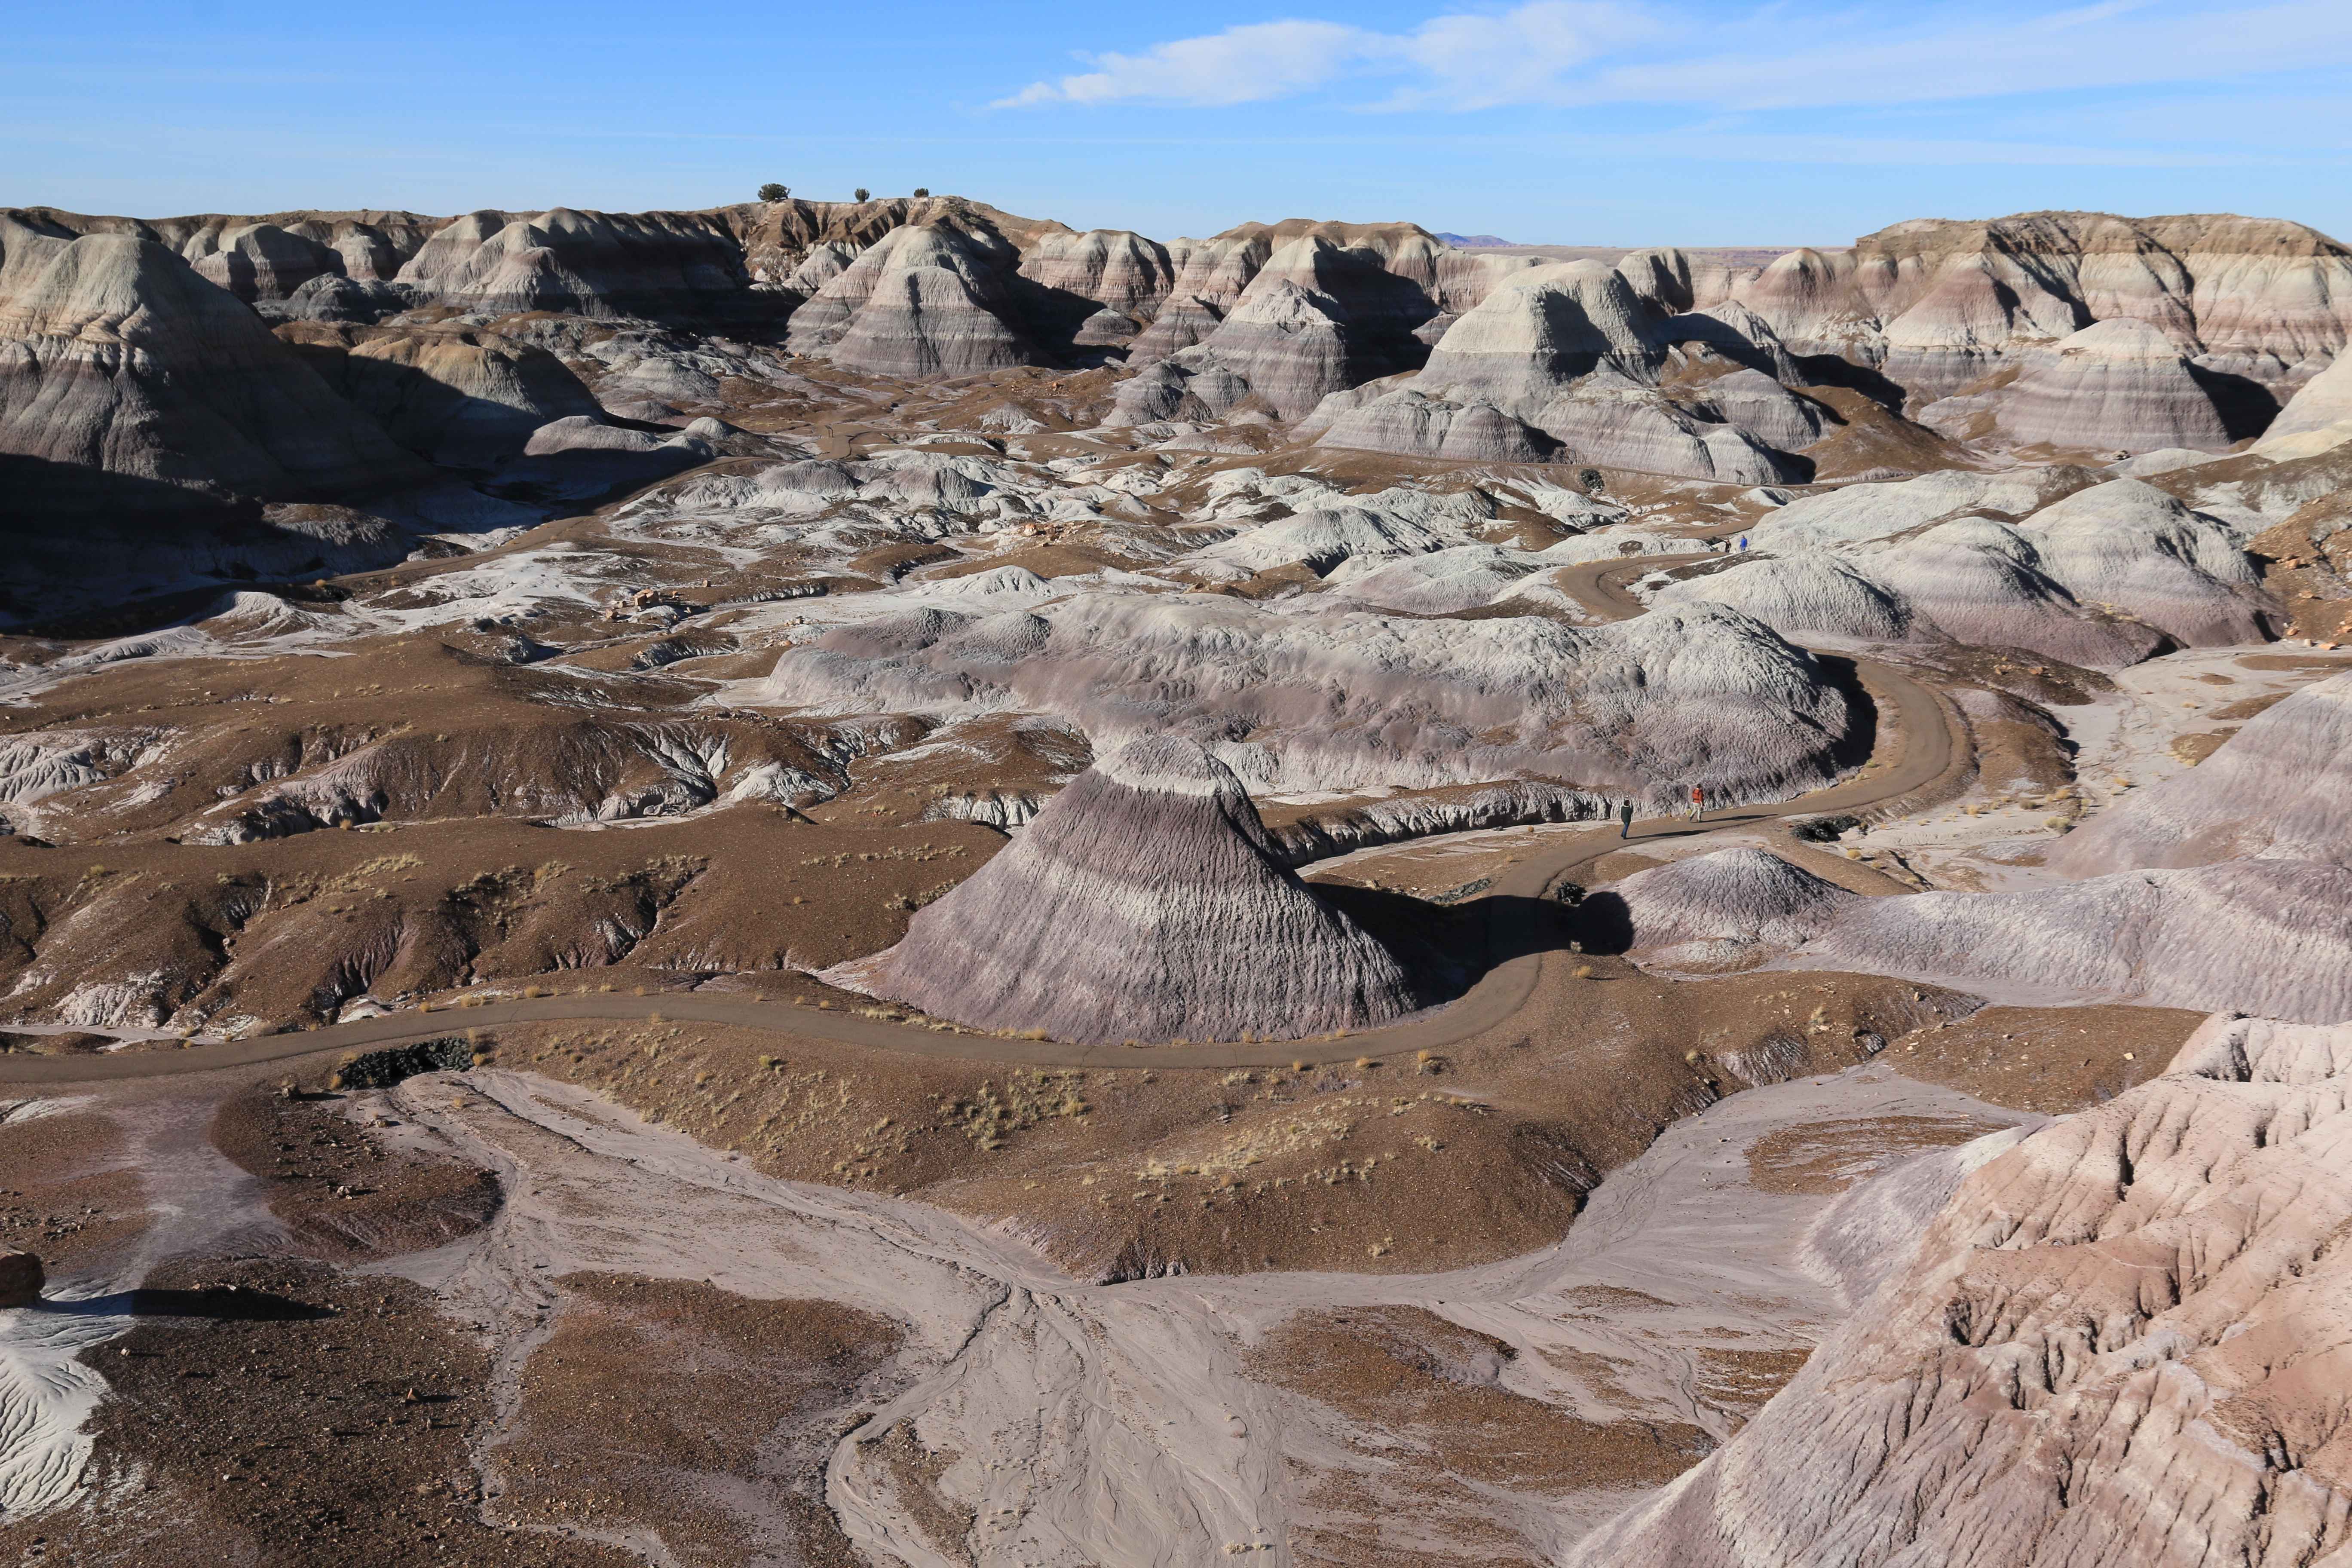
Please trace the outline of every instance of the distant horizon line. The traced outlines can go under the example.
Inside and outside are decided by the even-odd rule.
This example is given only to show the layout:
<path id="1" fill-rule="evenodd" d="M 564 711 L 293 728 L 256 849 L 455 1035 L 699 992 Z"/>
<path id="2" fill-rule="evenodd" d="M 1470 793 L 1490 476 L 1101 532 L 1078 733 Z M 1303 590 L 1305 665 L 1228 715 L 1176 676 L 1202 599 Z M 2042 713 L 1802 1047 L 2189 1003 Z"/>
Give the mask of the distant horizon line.
<path id="1" fill-rule="evenodd" d="M 1859 239 L 1892 227 L 1927 223 L 1987 224 L 2015 218 L 2050 215 L 2106 216 L 2140 224 L 2171 218 L 2227 218 L 2291 224 L 2339 246 L 2346 242 L 2302 219 L 2231 212 L 2131 214 L 2098 208 L 2020 208 L 1987 216 L 1896 218 L 1841 241 L 1738 242 L 1647 239 L 1626 241 L 1504 240 L 1499 244 L 1472 245 L 1457 248 L 1507 250 L 1569 249 L 1588 250 L 1670 248 L 1704 252 L 1814 250 L 1825 252 L 1852 250 Z M 0 211 L 49 211 L 70 216 L 107 218 L 142 223 L 167 223 L 234 218 L 260 222 L 298 216 L 354 216 L 365 213 L 450 222 L 480 212 L 497 213 L 512 220 L 562 210 L 608 215 L 702 214 L 769 205 L 757 197 L 696 206 L 592 207 L 560 202 L 541 206 L 477 205 L 443 214 L 402 207 L 292 205 L 266 212 L 194 211 L 150 216 L 129 213 L 104 213 L 47 201 L 0 203 Z M 868 197 L 866 202 L 795 195 L 784 199 L 816 205 L 849 206 L 902 200 L 961 200 L 1016 217 L 1062 224 L 1075 232 L 1127 232 L 1159 240 L 1144 230 L 1114 225 L 1070 226 L 1064 219 L 1017 213 L 982 198 L 944 191 L 921 196 L 905 192 Z M 1270 226 L 1293 222 L 1349 224 L 1359 227 L 1409 223 L 1437 237 L 1452 234 L 1466 240 L 1498 240 L 1503 237 L 1439 227 L 1414 218 L 1356 219 L 1297 216 L 1276 219 L 1243 218 L 1211 235 L 1174 235 L 1171 239 L 1201 239 L 1255 222 Z"/>

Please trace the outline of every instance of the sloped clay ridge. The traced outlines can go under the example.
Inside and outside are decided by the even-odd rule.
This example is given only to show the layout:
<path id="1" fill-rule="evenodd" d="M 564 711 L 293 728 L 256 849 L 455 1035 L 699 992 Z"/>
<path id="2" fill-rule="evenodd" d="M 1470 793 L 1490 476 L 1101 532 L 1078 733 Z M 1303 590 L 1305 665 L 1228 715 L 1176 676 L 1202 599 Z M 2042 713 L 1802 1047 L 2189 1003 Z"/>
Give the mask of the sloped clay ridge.
<path id="1" fill-rule="evenodd" d="M 1413 987 L 1396 959 L 1345 915 L 1325 904 L 1284 865 L 1236 776 L 1200 745 L 1161 734 L 1134 740 L 1077 777 L 1000 854 L 960 888 L 914 917 L 905 940 L 866 968 L 866 988 L 974 1027 L 1040 1029 L 1055 1037 L 1097 1044 L 1129 1039 L 1235 1039 L 1244 1032 L 1303 1036 L 1382 1024 L 1413 1009 Z"/>
<path id="2" fill-rule="evenodd" d="M 121 234 L 74 235 L 0 217 L 0 452 L 31 460 L 11 485 L 16 503 L 73 511 L 114 510 L 124 502 L 116 476 L 170 504 L 215 504 L 235 494 L 300 501 L 424 481 L 430 472 L 337 396 L 247 309 L 153 242 Z"/>
<path id="3" fill-rule="evenodd" d="M 2352 864 L 2352 675 L 2338 675 L 2305 688 L 2260 715 L 2199 767 L 2131 795 L 2071 835 L 2050 858 L 2053 868 L 2077 876 L 2133 869 L 2198 866 L 2241 854 Z"/>
<path id="4" fill-rule="evenodd" d="M 2038 1131 L 1966 1177 L 1912 1255 L 1743 1431 L 1665 1490 L 1578 1543 L 1564 1561 L 1580 1568 L 2044 1567 L 2058 1564 L 2344 1564 L 2352 1553 L 2352 1254 L 2336 1244 L 2352 1218 L 2352 1024 L 2315 1027 L 2215 1017 L 2188 1041 L 2165 1077 Z"/>
<path id="5" fill-rule="evenodd" d="M 1939 891 L 1876 899 L 1837 889 L 1794 868 L 1765 875 L 1762 852 L 1733 850 L 1694 857 L 1628 878 L 1620 889 L 1633 950 L 1676 967 L 1739 965 L 1787 948 L 1805 966 L 1881 973 L 1965 987 L 2063 998 L 2084 996 L 2197 1009 L 2232 1008 L 2307 1023 L 2352 1016 L 2352 871 L 2325 862 L 2255 858 L 2179 869 L 2123 872 L 2064 885 L 1997 893 Z"/>

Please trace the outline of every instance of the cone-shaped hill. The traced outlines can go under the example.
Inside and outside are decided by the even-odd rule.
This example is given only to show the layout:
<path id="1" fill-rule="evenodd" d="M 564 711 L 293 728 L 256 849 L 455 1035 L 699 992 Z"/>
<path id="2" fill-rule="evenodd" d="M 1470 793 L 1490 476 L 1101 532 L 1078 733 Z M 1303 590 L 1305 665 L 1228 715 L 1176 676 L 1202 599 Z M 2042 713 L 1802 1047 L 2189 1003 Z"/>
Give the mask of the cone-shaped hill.
<path id="1" fill-rule="evenodd" d="M 1072 781 L 1008 847 L 959 889 L 917 914 L 901 943 L 860 967 L 864 987 L 971 1026 L 1043 1030 L 1054 1037 L 1094 1044 L 1129 1039 L 1234 1039 L 1245 1031 L 1295 1037 L 1389 1022 L 1418 1005 L 1412 984 L 1397 958 L 1356 923 L 1326 903 L 1279 860 L 1244 788 L 1229 769 L 1198 744 L 1164 735 L 1133 740 Z"/>

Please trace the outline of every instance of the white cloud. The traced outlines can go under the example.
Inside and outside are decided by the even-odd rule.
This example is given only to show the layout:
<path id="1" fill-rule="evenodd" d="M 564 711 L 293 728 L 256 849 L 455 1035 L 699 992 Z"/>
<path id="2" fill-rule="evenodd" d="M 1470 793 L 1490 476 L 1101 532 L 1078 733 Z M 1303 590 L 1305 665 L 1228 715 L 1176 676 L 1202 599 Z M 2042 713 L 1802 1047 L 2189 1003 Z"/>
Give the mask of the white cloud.
<path id="1" fill-rule="evenodd" d="M 1308 21 L 1282 21 L 1233 27 L 1223 33 L 1160 45 L 1140 55 L 1108 54 L 1090 58 L 1095 70 L 1034 84 L 992 107 L 1025 106 L 1051 102 L 1094 104 L 1127 100 L 1147 100 L 1204 107 L 1224 106 L 1288 96 L 1326 85 L 1361 58 L 1378 36 L 1352 26 Z"/>
<path id="2" fill-rule="evenodd" d="M 1650 16 L 1622 5 L 1567 0 L 1540 0 L 1499 16 L 1454 15 L 1434 18 L 1406 37 L 1391 40 L 1394 58 L 1426 73 L 1428 84 L 1402 89 L 1389 101 L 1391 107 L 1483 108 L 1543 100 L 1556 92 L 1561 74 L 1617 47 L 1651 38 L 1661 29 Z"/>
<path id="3" fill-rule="evenodd" d="M 1427 85 L 1402 88 L 1393 102 L 1416 107 L 1424 97 L 1442 107 L 1481 107 L 1523 100 L 1562 71 L 1654 30 L 1645 15 L 1615 0 L 1533 0 L 1505 14 L 1442 16 L 1406 34 L 1388 34 L 1339 24 L 1297 20 L 1242 26 L 1217 34 L 1162 44 L 1139 55 L 1108 54 L 1088 58 L 1095 70 L 1035 83 L 992 107 L 1140 100 L 1199 107 L 1218 107 L 1297 95 L 1352 76 L 1417 76 Z"/>
<path id="4" fill-rule="evenodd" d="M 2116 0 L 2018 21 L 1972 13 L 1927 25 L 1868 26 L 1850 13 L 1794 13 L 1773 5 L 1729 26 L 1677 23 L 1664 10 L 1615 0 L 1537 0 L 1500 13 L 1440 15 L 1409 32 L 1385 33 L 1324 21 L 1276 21 L 1160 45 L 1140 54 L 1092 57 L 1093 70 L 1033 84 L 996 107 L 1141 101 L 1210 108 L 1300 96 L 1350 79 L 1381 78 L 1395 83 L 1376 107 L 1466 110 L 1517 104 L 1641 102 L 1751 110 L 1936 102 L 2032 93 L 2210 80 L 2352 66 L 2352 5 L 2344 0 L 2287 0 L 2265 5 L 2192 10 L 2154 0 Z"/>

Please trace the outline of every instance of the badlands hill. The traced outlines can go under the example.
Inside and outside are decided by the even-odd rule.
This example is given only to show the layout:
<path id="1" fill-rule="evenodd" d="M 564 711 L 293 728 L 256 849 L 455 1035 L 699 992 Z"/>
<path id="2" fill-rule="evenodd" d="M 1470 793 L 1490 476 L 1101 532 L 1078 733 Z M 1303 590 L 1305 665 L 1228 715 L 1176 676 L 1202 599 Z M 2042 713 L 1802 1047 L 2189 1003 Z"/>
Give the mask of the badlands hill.
<path id="1" fill-rule="evenodd" d="M 2001 1148 L 2000 1138 L 1944 1156 L 1939 1208 L 1920 1229 L 1916 1196 L 1890 1181 L 1854 1191 L 1813 1233 L 1845 1267 L 1861 1307 L 1783 1391 L 1719 1452 L 1567 1553 L 1579 1568 L 1729 1568 L 1757 1564 L 2018 1564 L 2341 1561 L 2351 1488 L 2342 1408 L 2351 1283 L 2337 1237 L 2352 1214 L 2346 1075 L 2352 1068 L 2352 1029 L 2215 1018 L 2182 1047 L 2164 1077 Z"/>
<path id="2" fill-rule="evenodd" d="M 1415 987 L 1393 955 L 1342 912 L 1325 902 L 1280 860 L 1238 778 L 1201 746 L 1161 734 L 1129 742 L 1064 788 L 1010 847 L 948 896 L 917 914 L 899 945 L 856 968 L 863 987 L 981 1028 L 1041 1028 L 1055 1037 L 1090 1043 L 1182 1038 L 1203 1041 L 1362 1028 L 1391 1021 L 1417 1005 Z"/>
<path id="3" fill-rule="evenodd" d="M 2126 996 L 2168 1005 L 2233 1011 L 2316 1024 L 2352 1016 L 2352 832 L 2344 787 L 2345 710 L 2352 677 L 2340 675 L 2304 687 L 2250 722 L 2201 765 L 2114 805 L 2056 846 L 2050 867 L 2073 881 L 2008 892 L 1932 891 L 1894 900 L 1860 897 L 1763 850 L 1725 850 L 1629 877 L 1619 893 L 1635 946 L 1664 964 L 1705 969 L 1783 956 L 1793 962 L 1911 976 L 2004 994 L 2052 997 Z"/>
<path id="4" fill-rule="evenodd" d="M 2084 877 L 2115 871 L 2202 866 L 2245 857 L 2352 865 L 2352 675 L 2317 681 L 2255 717 L 2200 767 L 2148 788 L 2069 836 L 2053 858 L 2056 867 Z"/>
<path id="5" fill-rule="evenodd" d="M 421 341 L 517 317 L 543 319 L 501 335 L 576 358 L 586 339 L 549 330 L 548 317 L 741 332 L 866 376 L 929 378 L 1115 363 L 1124 367 L 1107 424 L 1294 423 L 1328 446 L 1444 460 L 1570 462 L 1750 484 L 1807 479 L 1851 447 L 1951 439 L 2040 453 L 2220 449 L 2260 430 L 2282 401 L 2331 362 L 2351 321 L 2352 260 L 2325 236 L 2273 220 L 2040 214 L 1976 224 L 1899 224 L 1840 252 L 1794 251 L 1759 269 L 1669 248 L 1566 263 L 1519 251 L 1454 248 L 1413 224 L 1249 223 L 1202 241 L 1067 228 L 953 196 L 844 204 L 799 201 L 646 214 L 479 211 L 450 218 L 373 211 L 133 219 L 12 208 L 0 241 L 0 333 L 16 343 L 0 444 L 10 454 L 258 500 L 361 497 L 416 478 L 366 432 L 373 422 L 413 454 L 478 472 L 521 443 L 447 445 L 401 422 L 400 404 L 439 396 L 493 405 L 512 431 L 585 411 L 582 398 L 531 394 L 551 373 L 465 364 Z M 405 382 L 446 389 L 357 396 L 362 419 L 326 403 L 221 298 L 242 301 L 320 368 L 367 335 Z M 234 439 L 178 432 L 169 413 L 110 422 L 109 403 L 179 396 L 199 375 L 175 367 L 200 353 L 254 383 L 303 384 L 226 401 Z M 97 296 L 143 300 L 136 352 L 69 373 L 54 341 L 68 317 L 109 318 Z M 307 443 L 317 455 L 257 465 L 236 448 Z M 666 419 L 659 399 L 624 398 L 615 412 Z M 116 487 L 131 503 L 179 504 L 170 493 Z M 47 276 L 59 245 L 78 252 L 69 275 Z M 102 447 L 68 434 L 115 426 Z M 33 474 L 55 494 L 71 477 Z"/>
<path id="6" fill-rule="evenodd" d="M 295 213 L 139 220 L 19 210 L 0 220 L 0 1246 L 39 1253 L 55 1310 L 0 1310 L 0 1555 L 167 1568 L 222 1555 L 328 1568 L 367 1548 L 468 1564 L 753 1561 L 1855 1563 L 2329 1561 L 2343 1554 L 2341 1021 L 2352 1014 L 2344 681 L 2352 629 L 2352 415 L 2341 247 L 2287 223 L 2063 215 L 1913 226 L 1794 256 L 1460 248 L 1411 224 L 1290 219 L 1167 241 L 914 197 L 659 212 Z"/>

